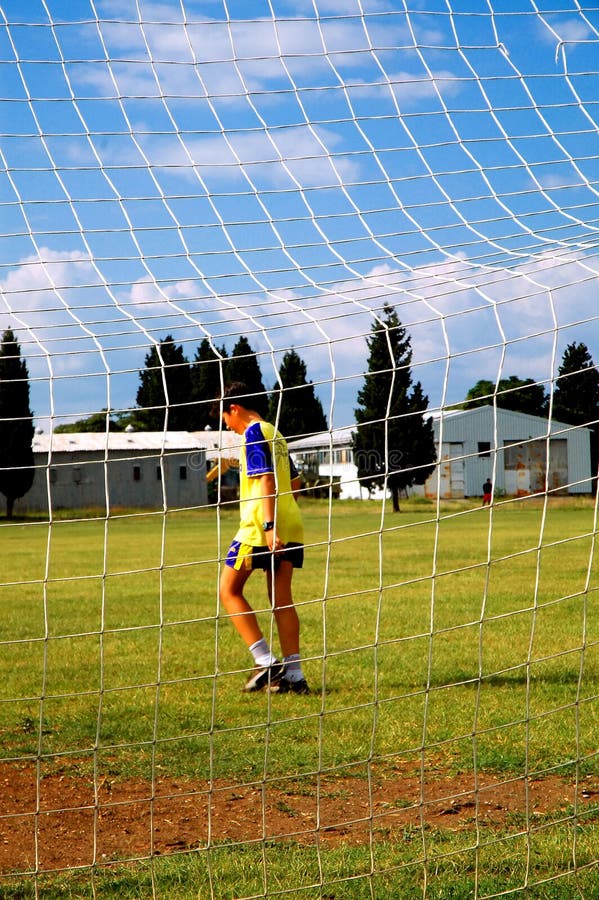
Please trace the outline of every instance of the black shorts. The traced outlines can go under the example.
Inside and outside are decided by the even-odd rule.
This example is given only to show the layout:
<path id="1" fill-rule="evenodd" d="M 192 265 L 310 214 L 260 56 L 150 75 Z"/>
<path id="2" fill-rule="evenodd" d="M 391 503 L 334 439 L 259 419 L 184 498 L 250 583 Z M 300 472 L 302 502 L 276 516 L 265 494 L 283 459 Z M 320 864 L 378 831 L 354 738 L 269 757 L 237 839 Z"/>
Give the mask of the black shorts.
<path id="1" fill-rule="evenodd" d="M 281 561 L 290 562 L 294 568 L 303 568 L 304 545 L 296 542 L 290 542 L 281 550 L 274 554 L 265 546 L 256 547 L 234 540 L 230 546 L 224 563 L 229 567 L 239 570 L 246 568 L 253 570 L 259 569 L 267 572 L 271 570 L 274 555 L 274 569 L 278 568 Z"/>

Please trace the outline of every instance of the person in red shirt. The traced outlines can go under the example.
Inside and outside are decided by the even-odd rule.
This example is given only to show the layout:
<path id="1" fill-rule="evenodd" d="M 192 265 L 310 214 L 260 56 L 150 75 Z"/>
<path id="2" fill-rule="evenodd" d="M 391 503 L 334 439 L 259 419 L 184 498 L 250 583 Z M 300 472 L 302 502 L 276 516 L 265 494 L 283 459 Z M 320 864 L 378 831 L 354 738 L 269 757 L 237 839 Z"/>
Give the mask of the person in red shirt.
<path id="1" fill-rule="evenodd" d="M 486 481 L 483 485 L 483 497 L 482 506 L 491 505 L 493 488 L 491 480 L 488 477 Z"/>

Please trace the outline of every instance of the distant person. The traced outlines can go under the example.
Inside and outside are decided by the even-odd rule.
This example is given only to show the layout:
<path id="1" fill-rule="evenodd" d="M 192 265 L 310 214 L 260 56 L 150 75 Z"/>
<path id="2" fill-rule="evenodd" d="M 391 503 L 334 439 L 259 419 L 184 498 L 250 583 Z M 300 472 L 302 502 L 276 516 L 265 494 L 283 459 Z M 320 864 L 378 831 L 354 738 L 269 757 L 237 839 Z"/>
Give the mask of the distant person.
<path id="1" fill-rule="evenodd" d="M 483 495 L 482 506 L 491 505 L 492 500 L 493 486 L 491 481 L 488 477 L 486 481 L 483 485 Z"/>
<path id="2" fill-rule="evenodd" d="M 300 623 L 292 597 L 291 581 L 294 569 L 303 566 L 304 544 L 302 516 L 295 497 L 300 485 L 299 476 L 290 458 L 286 442 L 282 435 L 256 411 L 261 398 L 250 396 L 246 384 L 238 382 L 226 386 L 220 404 L 224 425 L 244 439 L 240 449 L 240 525 L 228 551 L 220 578 L 220 598 L 234 625 L 253 657 L 256 668 L 245 685 L 244 692 L 254 692 L 266 689 L 272 692 L 308 694 L 309 688 L 303 673 L 300 658 Z M 246 581 L 256 568 L 265 572 L 267 592 L 273 609 L 281 649 L 282 662 L 274 655 L 243 592 Z M 207 474 L 209 482 L 228 466 L 224 459 Z"/>

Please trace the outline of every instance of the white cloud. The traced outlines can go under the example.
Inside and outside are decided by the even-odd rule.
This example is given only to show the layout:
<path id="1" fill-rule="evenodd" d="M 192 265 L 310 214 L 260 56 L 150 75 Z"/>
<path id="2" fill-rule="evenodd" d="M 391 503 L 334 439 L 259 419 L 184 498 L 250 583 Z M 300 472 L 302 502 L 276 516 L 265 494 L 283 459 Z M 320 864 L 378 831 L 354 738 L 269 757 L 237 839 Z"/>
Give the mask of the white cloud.
<path id="1" fill-rule="evenodd" d="M 89 279 L 92 269 L 91 261 L 78 251 L 56 251 L 42 246 L 37 254 L 33 254 L 19 261 L 0 282 L 0 289 L 9 312 L 16 314 L 22 311 L 33 310 L 40 311 L 50 304 L 54 306 L 61 305 L 60 291 L 65 288 L 83 284 Z"/>
<path id="2" fill-rule="evenodd" d="M 546 16 L 541 15 L 540 20 L 544 26 L 546 39 L 550 42 L 554 42 L 556 33 L 560 40 L 566 43 L 582 41 L 592 39 L 593 35 L 589 25 L 579 18 L 567 17 Z"/>
<path id="3" fill-rule="evenodd" d="M 101 371 L 97 347 L 138 342 L 124 366 L 134 366 L 146 343 L 170 330 L 193 345 L 207 332 L 230 347 L 240 333 L 247 334 L 273 376 L 269 353 L 297 347 L 315 380 L 336 377 L 355 387 L 366 365 L 366 340 L 375 312 L 387 299 L 411 333 L 415 364 L 431 397 L 446 387 L 458 399 L 477 378 L 515 374 L 546 379 L 567 340 L 596 340 L 598 328 L 595 311 L 598 264 L 589 254 L 559 251 L 522 257 L 502 255 L 507 266 L 481 267 L 461 257 L 402 270 L 392 259 L 415 259 L 428 238 L 486 251 L 450 217 L 452 201 L 472 215 L 470 221 L 511 247 L 519 241 L 506 204 L 514 203 L 533 240 L 536 224 L 546 235 L 567 233 L 569 203 L 561 214 L 538 212 L 532 184 L 525 191 L 508 145 L 497 136 L 485 111 L 466 105 L 476 88 L 456 50 L 440 47 L 449 34 L 447 17 L 424 14 L 426 3 L 418 2 L 403 16 L 392 3 L 368 3 L 363 30 L 358 5 L 338 0 L 319 0 L 321 33 L 310 0 L 284 4 L 291 21 L 280 18 L 278 35 L 265 5 L 247 4 L 249 22 L 224 22 L 224 3 L 185 4 L 191 25 L 184 32 L 181 4 L 100 0 L 99 15 L 122 22 L 101 21 L 117 88 L 105 63 L 66 61 L 81 111 L 122 207 L 96 172 L 86 172 L 85 130 L 69 102 L 43 101 L 32 70 L 28 75 L 41 123 L 50 133 L 79 137 L 72 156 L 77 165 L 36 170 L 26 151 L 31 122 L 15 121 L 25 155 L 6 190 L 6 246 L 21 246 L 28 229 L 44 229 L 55 248 L 73 240 L 73 212 L 79 213 L 100 271 L 76 251 L 48 249 L 15 262 L 1 283 L 6 322 L 23 329 L 31 348 L 37 339 L 62 373 Z M 553 46 L 530 40 L 540 17 L 506 15 L 494 24 L 507 30 L 512 70 L 492 42 L 479 54 L 481 78 L 505 119 L 505 126 L 549 190 L 567 182 L 544 152 L 552 142 L 524 140 L 539 124 L 521 89 L 528 86 L 539 102 L 557 86 L 551 121 L 568 136 L 568 150 L 576 161 L 576 130 L 558 109 L 570 86 L 540 76 L 558 73 L 553 55 L 556 40 L 575 41 L 590 37 L 582 16 L 551 14 L 546 34 Z M 434 97 L 455 95 L 464 88 L 452 122 L 468 136 L 468 110 L 474 113 L 472 148 L 504 186 L 501 211 L 488 202 L 488 187 L 471 175 L 476 161 L 461 159 L 443 116 L 411 115 L 439 109 Z M 57 81 L 48 85 L 47 97 L 68 98 L 59 66 L 49 67 Z M 410 127 L 427 148 L 424 162 L 413 153 L 401 126 Z M 362 278 L 352 275 L 380 255 L 388 245 L 390 263 L 374 265 Z M 464 44 L 478 26 L 473 17 L 458 17 Z M 296 286 L 269 296 L 258 294 L 261 282 Z M 410 15 L 414 30 L 414 45 L 396 40 Z M 359 119 L 353 122 L 336 74 L 343 78 Z M 151 169 L 147 168 L 127 130 L 126 113 Z M 590 166 L 589 133 L 583 137 L 578 156 Z M 390 89 L 410 121 L 394 118 Z M 375 49 L 392 85 L 378 84 L 384 77 L 369 49 Z M 315 124 L 305 126 L 296 88 Z M 379 154 L 376 160 L 356 127 L 358 122 Z M 289 245 L 285 258 L 274 234 L 276 226 Z M 480 32 L 483 45 L 492 38 L 488 16 Z M 130 221 L 138 229 L 138 247 L 126 232 Z M 337 183 L 365 213 L 362 221 Z M 439 33 L 426 35 L 427 23 L 438 23 Z M 57 397 L 78 386 L 66 380 Z M 278 39 L 290 70 L 289 78 L 279 54 Z M 438 178 L 437 186 L 428 179 L 425 163 Z M 84 51 L 94 43 L 88 24 Z M 57 175 L 72 194 L 66 202 Z M 218 216 L 231 225 L 224 235 Z M 452 197 L 437 195 L 439 183 Z M 240 20 L 244 3 L 233 5 Z M 18 188 L 23 204 L 11 199 Z M 368 16 L 375 9 L 390 16 Z"/>
<path id="4" fill-rule="evenodd" d="M 258 179 L 260 186 L 294 187 L 295 181 L 302 187 L 350 182 L 357 177 L 358 164 L 347 157 L 337 157 L 336 151 L 341 141 L 339 136 L 323 127 L 316 130 L 318 137 L 306 126 L 271 132 L 237 133 L 200 138 L 165 136 L 158 138 L 150 136 L 139 139 L 148 160 L 152 166 L 181 166 L 176 175 L 187 180 L 194 177 L 194 166 L 202 178 L 209 177 L 212 184 L 244 181 L 243 169 L 251 181 Z"/>
<path id="5" fill-rule="evenodd" d="M 386 302 L 395 307 L 412 340 L 414 377 L 421 380 L 433 403 L 439 403 L 444 385 L 450 389 L 445 402 L 461 401 L 468 390 L 480 377 L 494 380 L 514 374 L 550 383 L 566 343 L 576 340 L 590 340 L 599 338 L 599 313 L 595 312 L 596 279 L 591 277 L 589 262 L 582 254 L 564 259 L 546 254 L 512 269 L 482 270 L 460 259 L 406 272 L 380 265 L 367 277 L 340 285 L 316 316 L 331 343 L 305 349 L 304 357 L 313 380 L 330 378 L 330 353 L 338 379 L 358 379 L 367 365 L 366 337 L 374 320 L 373 313 Z M 289 330 L 289 344 L 299 348 L 308 329 L 300 324 Z"/>
<path id="6" fill-rule="evenodd" d="M 36 381 L 34 388 L 36 413 L 41 416 L 48 412 L 48 390 L 52 387 L 58 416 L 82 408 L 78 393 L 85 384 L 85 409 L 106 407 L 106 363 L 123 368 L 110 371 L 120 388 L 112 403 L 126 407 L 134 402 L 137 374 L 152 341 L 172 332 L 190 359 L 206 334 L 230 350 L 242 333 L 259 355 L 266 385 L 273 385 L 283 352 L 293 347 L 306 362 L 309 378 L 319 385 L 322 397 L 330 398 L 330 380 L 335 377 L 338 404 L 336 424 L 349 424 L 367 363 L 367 337 L 384 301 L 395 307 L 412 340 L 414 378 L 420 380 L 434 407 L 445 393 L 445 402 L 458 402 L 480 377 L 494 380 L 514 374 L 550 383 L 566 343 L 582 339 L 596 356 L 599 325 L 595 299 L 599 263 L 585 254 L 543 254 L 510 268 L 478 268 L 461 258 L 403 271 L 388 264 L 378 265 L 363 279 L 350 279 L 308 300 L 292 289 L 258 297 L 199 299 L 197 281 L 182 278 L 161 286 L 136 280 L 118 299 L 122 309 L 136 321 L 128 330 L 117 321 L 112 331 L 89 323 L 85 329 L 77 325 L 78 303 L 67 309 L 58 300 L 62 289 L 82 302 L 93 273 L 92 264 L 75 253 L 44 250 L 40 259 L 30 255 L 0 283 L 5 306 L 14 314 L 2 316 L 2 327 L 15 327 Z M 107 301 L 93 316 L 106 322 L 112 305 Z M 47 383 L 49 364 L 53 370 L 54 383 Z M 100 346 L 108 353 L 103 361 Z"/>

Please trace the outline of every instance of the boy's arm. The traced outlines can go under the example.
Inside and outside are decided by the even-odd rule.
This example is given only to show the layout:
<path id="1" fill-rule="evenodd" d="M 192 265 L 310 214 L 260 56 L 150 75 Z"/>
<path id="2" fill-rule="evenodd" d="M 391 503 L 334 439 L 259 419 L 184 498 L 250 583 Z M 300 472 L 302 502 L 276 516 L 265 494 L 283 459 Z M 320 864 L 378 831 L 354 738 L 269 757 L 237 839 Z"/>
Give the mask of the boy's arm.
<path id="1" fill-rule="evenodd" d="M 275 523 L 276 494 L 276 483 L 274 473 L 270 472 L 259 476 L 262 501 L 262 514 L 264 523 Z M 276 528 L 274 527 L 265 531 L 265 537 L 268 547 L 272 550 L 280 549 L 283 545 L 276 533 Z"/>
<path id="2" fill-rule="evenodd" d="M 231 464 L 229 460 L 225 457 L 221 457 L 221 459 L 207 472 L 206 479 L 207 482 L 210 483 L 220 475 L 224 474 L 230 468 Z"/>

